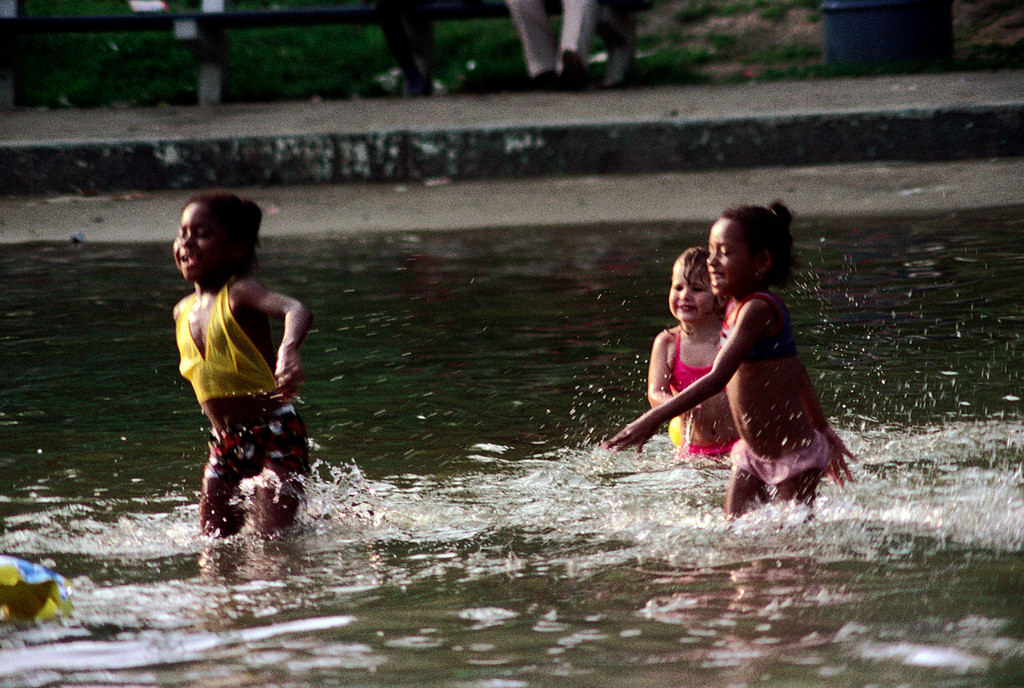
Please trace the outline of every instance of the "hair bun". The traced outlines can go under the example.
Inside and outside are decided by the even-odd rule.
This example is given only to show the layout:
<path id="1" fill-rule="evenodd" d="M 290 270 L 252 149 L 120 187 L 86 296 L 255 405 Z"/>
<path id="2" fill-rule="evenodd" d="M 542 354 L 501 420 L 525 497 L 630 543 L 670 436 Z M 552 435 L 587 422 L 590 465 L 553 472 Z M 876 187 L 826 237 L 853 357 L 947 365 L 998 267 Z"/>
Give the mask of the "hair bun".
<path id="1" fill-rule="evenodd" d="M 258 205 L 248 198 L 240 198 L 240 215 L 244 222 L 254 226 L 258 229 L 261 223 L 262 217 L 262 212 Z"/>
<path id="2" fill-rule="evenodd" d="M 786 206 L 781 200 L 775 200 L 768 206 L 768 210 L 786 226 L 790 225 L 792 218 L 792 214 Z"/>

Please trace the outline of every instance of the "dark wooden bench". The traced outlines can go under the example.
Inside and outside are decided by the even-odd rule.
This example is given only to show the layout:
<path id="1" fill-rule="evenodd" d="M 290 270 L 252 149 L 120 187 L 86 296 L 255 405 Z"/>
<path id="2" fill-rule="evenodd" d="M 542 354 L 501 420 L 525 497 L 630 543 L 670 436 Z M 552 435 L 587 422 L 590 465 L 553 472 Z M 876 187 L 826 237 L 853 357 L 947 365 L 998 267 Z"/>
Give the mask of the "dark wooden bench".
<path id="1" fill-rule="evenodd" d="M 225 10 L 225 0 L 203 0 L 203 10 L 198 12 L 143 12 L 108 15 L 56 16 L 26 16 L 20 12 L 20 0 L 0 0 L 0 108 L 18 105 L 18 36 L 35 34 L 169 31 L 189 48 L 199 61 L 198 102 L 202 105 L 221 102 L 225 94 L 228 69 L 228 29 L 351 24 L 370 25 L 378 22 L 373 4 L 336 5 L 314 8 L 239 10 Z M 633 63 L 635 42 L 635 13 L 651 8 L 651 0 L 599 0 L 601 11 L 597 31 L 609 46 L 605 85 L 614 86 L 625 79 Z M 437 21 L 509 17 L 505 2 L 498 0 L 428 0 L 413 7 L 409 14 L 425 54 L 416 56 L 428 69 L 432 63 L 433 23 Z M 560 0 L 546 0 L 550 14 L 561 13 Z"/>

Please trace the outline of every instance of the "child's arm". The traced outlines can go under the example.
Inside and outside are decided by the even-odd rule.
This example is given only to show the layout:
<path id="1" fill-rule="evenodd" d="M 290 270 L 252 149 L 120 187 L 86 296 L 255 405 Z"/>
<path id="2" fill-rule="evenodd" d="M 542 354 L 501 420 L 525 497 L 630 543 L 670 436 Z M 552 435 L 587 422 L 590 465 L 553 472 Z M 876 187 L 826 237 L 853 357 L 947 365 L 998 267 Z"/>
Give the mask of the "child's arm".
<path id="1" fill-rule="evenodd" d="M 674 336 L 667 330 L 660 333 L 653 342 L 649 365 L 647 395 L 652 408 L 664 403 L 673 397 L 670 385 L 672 373 L 669 363 L 669 354 L 670 348 L 674 343 Z"/>
<path id="2" fill-rule="evenodd" d="M 852 480 L 852 476 L 846 461 L 846 456 L 855 461 L 854 456 L 838 436 L 825 417 L 818 397 L 805 367 L 801 364 L 799 368 L 800 372 L 797 384 L 802 404 L 813 426 L 825 435 L 829 443 L 831 454 L 829 465 L 826 471 L 826 476 L 839 486 L 844 486 L 846 480 Z"/>
<path id="3" fill-rule="evenodd" d="M 715 359 L 712 370 L 666 402 L 650 410 L 629 424 L 613 437 L 601 444 L 606 448 L 615 450 L 635 445 L 640 450 L 645 442 L 654 434 L 661 425 L 676 416 L 681 415 L 722 390 L 765 331 L 774 326 L 776 315 L 772 306 L 765 301 L 758 299 L 749 302 L 740 310 L 732 332 Z"/>
<path id="4" fill-rule="evenodd" d="M 254 279 L 243 279 L 236 282 L 232 287 L 231 296 L 233 304 L 254 310 L 283 322 L 283 331 L 281 341 L 277 351 L 275 377 L 277 384 L 276 392 L 286 401 L 291 400 L 297 392 L 299 387 L 305 380 L 299 350 L 312 324 L 312 312 L 299 301 L 286 295 L 268 290 Z"/>

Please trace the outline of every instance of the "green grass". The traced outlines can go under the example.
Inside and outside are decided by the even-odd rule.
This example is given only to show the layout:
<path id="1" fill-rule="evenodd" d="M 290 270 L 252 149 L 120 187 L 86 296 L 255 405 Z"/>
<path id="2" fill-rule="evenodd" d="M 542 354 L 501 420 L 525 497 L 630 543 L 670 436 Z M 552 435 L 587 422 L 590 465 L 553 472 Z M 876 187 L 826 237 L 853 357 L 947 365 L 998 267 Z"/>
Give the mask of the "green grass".
<path id="1" fill-rule="evenodd" d="M 674 16 L 675 20 L 681 23 L 694 23 L 715 15 L 715 6 L 708 0 L 687 0 L 681 9 L 676 12 Z"/>
<path id="2" fill-rule="evenodd" d="M 69 106 L 86 107 L 113 104 L 141 105 L 195 103 L 197 63 L 193 55 L 168 33 L 129 33 L 37 35 L 21 37 L 24 103 L 29 106 Z M 232 30 L 230 34 L 230 77 L 227 100 L 243 102 L 320 97 L 333 98 L 381 95 L 401 88 L 393 76 L 395 65 L 378 26 L 341 26 Z M 435 77 L 447 90 L 473 92 L 528 88 L 529 83 L 518 39 L 509 20 L 474 20 L 437 23 L 435 30 Z M 40 12 L 41 2 L 28 2 L 28 11 L 40 14 L 122 12 L 128 5 L 124 2 L 62 0 Z M 199 3 L 174 2 L 179 9 Z"/>
<path id="3" fill-rule="evenodd" d="M 773 45 L 755 51 L 743 59 L 746 64 L 770 64 L 800 62 L 807 62 L 817 59 L 821 53 L 816 47 L 801 45 Z"/>
<path id="4" fill-rule="evenodd" d="M 167 32 L 130 33 L 40 35 L 20 37 L 25 106 L 74 107 L 196 103 L 197 59 Z M 677 26 L 658 37 L 640 35 L 638 61 L 631 83 L 637 85 L 689 84 L 707 81 L 700 68 L 720 63 L 747 65 L 762 79 L 889 73 L 929 70 L 1024 68 L 1024 46 L 966 46 L 956 61 L 843 68 L 821 64 L 820 48 L 798 45 L 758 46 L 739 36 L 721 32 L 703 34 L 697 24 L 709 18 L 749 13 L 777 22 L 793 10 L 809 11 L 809 21 L 820 20 L 816 0 L 690 0 L 673 16 Z M 229 101 L 247 102 L 382 95 L 399 91 L 394 62 L 378 27 L 370 25 L 236 30 L 231 31 Z M 519 41 L 509 19 L 439 22 L 435 27 L 435 78 L 449 92 L 471 93 L 521 90 L 529 87 Z M 94 14 L 128 12 L 128 0 L 24 0 L 27 14 Z M 279 6 L 320 6 L 332 0 L 228 0 L 231 8 Z M 169 0 L 173 10 L 197 10 L 202 0 Z M 591 78 L 601 80 L 603 65 L 591 65 Z M 594 51 L 604 49 L 597 38 Z"/>

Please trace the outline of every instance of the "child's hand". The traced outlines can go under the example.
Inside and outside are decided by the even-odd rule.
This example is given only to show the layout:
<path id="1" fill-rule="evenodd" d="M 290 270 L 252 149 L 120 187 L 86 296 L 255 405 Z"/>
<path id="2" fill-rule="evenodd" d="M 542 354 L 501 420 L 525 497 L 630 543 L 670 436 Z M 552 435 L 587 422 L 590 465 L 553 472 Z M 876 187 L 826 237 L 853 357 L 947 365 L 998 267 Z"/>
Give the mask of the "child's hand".
<path id="1" fill-rule="evenodd" d="M 850 461 L 856 461 L 855 457 L 845 445 L 839 436 L 830 426 L 823 431 L 828 441 L 830 449 L 830 460 L 825 473 L 830 480 L 841 487 L 845 486 L 846 479 L 852 481 L 852 476 L 845 458 L 849 457 Z"/>
<path id="2" fill-rule="evenodd" d="M 296 397 L 300 385 L 305 382 L 305 378 L 300 357 L 297 350 L 293 348 L 283 348 L 278 352 L 277 363 L 277 368 L 275 372 L 275 379 L 277 383 L 276 395 L 280 396 L 285 403 L 291 401 Z"/>
<path id="3" fill-rule="evenodd" d="M 617 450 L 636 445 L 638 454 L 642 449 L 644 444 L 656 431 L 658 424 L 652 421 L 648 413 L 635 420 L 629 424 L 613 437 L 603 442 L 602 447 L 606 449 Z"/>

